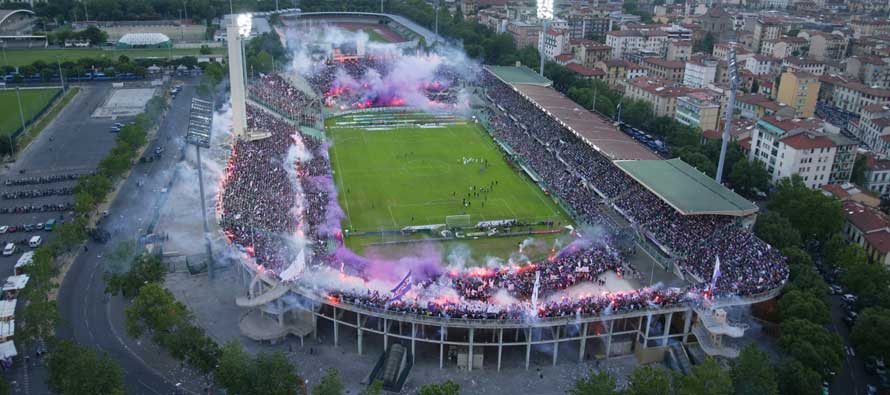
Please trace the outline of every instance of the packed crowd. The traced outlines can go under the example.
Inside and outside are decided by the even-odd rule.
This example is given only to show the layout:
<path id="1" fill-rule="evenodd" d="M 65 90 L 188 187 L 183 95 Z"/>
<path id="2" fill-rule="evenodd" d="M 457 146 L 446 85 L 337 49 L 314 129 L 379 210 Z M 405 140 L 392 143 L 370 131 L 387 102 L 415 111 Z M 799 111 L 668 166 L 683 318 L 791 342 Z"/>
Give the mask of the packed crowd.
<path id="1" fill-rule="evenodd" d="M 426 316 L 489 319 L 516 319 L 530 315 L 551 317 L 656 308 L 685 301 L 702 291 L 709 280 L 716 255 L 722 260 L 722 273 L 712 293 L 744 295 L 770 290 L 787 278 L 787 269 L 780 253 L 722 216 L 682 216 L 629 177 L 508 86 L 486 74 L 483 84 L 490 99 L 501 109 L 490 111 L 493 136 L 511 148 L 516 160 L 534 172 L 543 186 L 564 201 L 583 222 L 603 225 L 607 230 L 602 243 L 570 247 L 544 261 L 519 267 L 448 272 L 414 283 L 412 291 L 399 298 L 373 291 L 330 291 L 329 296 L 340 302 Z M 315 263 L 338 267 L 337 258 L 327 252 L 327 241 L 339 237 L 339 213 L 326 143 L 249 106 L 249 126 L 272 133 L 268 139 L 235 143 L 220 201 L 223 227 L 230 240 L 246 247 L 261 265 L 279 273 L 292 258 L 284 237 L 302 231 L 310 241 Z M 629 251 L 617 247 L 621 231 L 601 209 L 608 203 L 618 208 L 630 221 L 676 257 L 684 269 L 702 281 L 688 289 L 642 289 L 630 292 L 554 299 L 560 291 L 581 283 L 599 283 L 603 272 L 614 271 L 621 275 L 635 275 L 627 262 Z M 282 112 L 299 108 L 309 97 L 290 87 L 284 79 L 264 76 L 256 94 L 268 99 L 263 101 Z M 323 71 L 309 78 L 310 85 L 320 93 L 329 92 L 338 70 L 358 76 L 381 61 L 371 59 L 324 66 Z M 293 164 L 284 158 L 295 145 L 308 152 Z M 516 302 L 493 304 L 489 301 L 504 290 Z M 530 303 L 533 293 L 547 300 L 534 308 Z M 437 295 L 444 286 L 454 291 L 456 298 Z M 293 166 L 298 180 L 296 185 L 286 166 Z"/>
<path id="2" fill-rule="evenodd" d="M 742 230 L 726 216 L 704 215 L 684 216 L 627 176 L 606 158 L 591 149 L 557 122 L 492 75 L 486 73 L 483 83 L 489 98 L 502 110 L 493 116 L 493 134 L 506 143 L 543 178 L 545 183 L 552 188 L 578 212 L 595 220 L 603 214 L 589 212 L 598 209 L 592 202 L 604 200 L 613 204 L 632 223 L 669 253 L 678 258 L 683 268 L 705 282 L 711 278 L 718 255 L 722 260 L 721 273 L 715 293 L 742 295 L 761 292 L 773 288 L 787 278 L 788 271 L 781 254 L 749 232 Z M 579 193 L 577 189 L 565 189 L 565 185 L 588 185 L 599 195 Z"/>
<path id="3" fill-rule="evenodd" d="M 311 100 L 305 93 L 293 87 L 283 78 L 276 74 L 265 74 L 249 85 L 249 92 L 250 98 L 265 104 L 287 116 L 294 119 L 300 116 L 304 108 L 304 104 Z"/>

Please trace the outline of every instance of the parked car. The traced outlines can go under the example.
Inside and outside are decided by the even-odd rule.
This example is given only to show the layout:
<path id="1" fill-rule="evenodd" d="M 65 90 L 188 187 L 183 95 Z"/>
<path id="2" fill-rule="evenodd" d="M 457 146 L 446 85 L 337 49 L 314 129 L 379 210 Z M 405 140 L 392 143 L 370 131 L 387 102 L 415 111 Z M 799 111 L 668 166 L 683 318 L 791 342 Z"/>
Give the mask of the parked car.
<path id="1" fill-rule="evenodd" d="M 5 234 L 9 230 L 9 226 L 0 226 L 0 234 Z"/>

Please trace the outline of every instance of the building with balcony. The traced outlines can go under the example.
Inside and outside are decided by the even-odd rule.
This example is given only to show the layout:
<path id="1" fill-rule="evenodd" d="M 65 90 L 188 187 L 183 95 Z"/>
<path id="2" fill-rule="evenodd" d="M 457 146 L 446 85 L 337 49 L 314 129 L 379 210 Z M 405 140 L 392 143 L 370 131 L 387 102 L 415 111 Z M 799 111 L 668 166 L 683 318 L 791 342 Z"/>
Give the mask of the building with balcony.
<path id="1" fill-rule="evenodd" d="M 685 96 L 678 97 L 676 103 L 674 118 L 682 124 L 705 131 L 710 130 L 716 130 L 719 123 L 720 111 L 721 106 L 718 99 L 712 95 L 705 92 L 692 92 Z"/>
<path id="2" fill-rule="evenodd" d="M 779 88 L 777 96 L 777 101 L 795 109 L 797 117 L 801 117 L 808 118 L 814 116 L 817 99 L 819 93 L 820 83 L 818 77 L 812 74 L 803 72 L 786 72 L 781 75 Z"/>

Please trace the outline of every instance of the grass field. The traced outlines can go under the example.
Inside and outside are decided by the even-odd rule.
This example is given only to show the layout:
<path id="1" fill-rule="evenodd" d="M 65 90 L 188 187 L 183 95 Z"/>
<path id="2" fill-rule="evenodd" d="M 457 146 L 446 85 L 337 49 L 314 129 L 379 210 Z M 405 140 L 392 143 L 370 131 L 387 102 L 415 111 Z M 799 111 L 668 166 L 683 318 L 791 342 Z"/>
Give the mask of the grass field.
<path id="1" fill-rule="evenodd" d="M 0 59 L 6 64 L 14 66 L 28 65 L 39 59 L 49 63 L 56 62 L 57 57 L 62 61 L 74 61 L 84 58 L 92 58 L 105 57 L 111 59 L 117 59 L 121 54 L 133 58 L 141 58 L 158 57 L 165 58 L 171 56 L 199 56 L 200 49 L 154 49 L 107 50 L 99 48 L 71 49 L 53 48 L 48 49 L 43 48 L 39 49 L 6 49 L 4 59 Z M 223 54 L 226 48 L 210 48 L 214 54 Z"/>
<path id="2" fill-rule="evenodd" d="M 407 226 L 445 223 L 445 216 L 468 214 L 472 225 L 479 221 L 514 219 L 528 221 L 552 220 L 565 224 L 570 222 L 569 217 L 525 175 L 516 172 L 508 163 L 488 135 L 475 124 L 463 123 L 436 128 L 401 128 L 389 130 L 370 130 L 347 127 L 355 118 L 348 116 L 328 120 L 327 136 L 334 141 L 330 153 L 341 206 L 348 216 L 345 226 L 353 231 L 395 230 Z M 476 194 L 482 186 L 491 190 Z M 464 164 L 465 158 L 471 158 L 476 161 Z M 461 202 L 469 198 L 468 208 Z"/>
<path id="3" fill-rule="evenodd" d="M 4 90 L 0 92 L 0 106 L 3 110 L 0 114 L 0 135 L 5 136 L 12 134 L 17 128 L 21 127 L 21 122 L 16 91 L 14 90 Z M 45 108 L 53 97 L 60 90 L 56 88 L 51 88 L 47 89 L 24 89 L 20 91 L 22 99 L 22 108 L 24 115 L 26 121 Z"/>

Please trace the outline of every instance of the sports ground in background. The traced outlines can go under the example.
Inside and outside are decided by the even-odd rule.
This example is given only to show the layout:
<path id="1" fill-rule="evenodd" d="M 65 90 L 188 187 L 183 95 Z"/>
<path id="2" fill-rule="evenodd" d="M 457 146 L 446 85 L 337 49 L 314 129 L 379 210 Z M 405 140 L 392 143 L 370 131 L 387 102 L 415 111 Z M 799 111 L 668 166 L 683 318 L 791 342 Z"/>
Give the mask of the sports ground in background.
<path id="1" fill-rule="evenodd" d="M 339 203 L 348 216 L 343 226 L 353 232 L 395 230 L 414 225 L 444 224 L 447 216 L 468 214 L 473 225 L 480 221 L 517 219 L 524 222 L 553 221 L 564 225 L 570 222 L 569 217 L 527 177 L 513 169 L 488 135 L 478 125 L 454 119 L 423 120 L 448 124 L 440 127 L 381 127 L 378 123 L 393 125 L 402 122 L 410 124 L 423 117 L 436 117 L 430 115 L 381 113 L 353 115 L 328 120 L 327 133 L 333 144 L 330 151 L 335 180 L 339 193 Z M 373 128 L 357 124 L 376 124 Z"/>
<path id="2" fill-rule="evenodd" d="M 11 134 L 21 127 L 21 120 L 19 110 L 18 101 L 15 90 L 2 90 L 0 93 L 0 109 L 4 109 L 0 114 L 0 134 L 4 137 Z M 59 90 L 58 88 L 50 88 L 46 89 L 24 89 L 20 90 L 22 101 L 22 108 L 26 122 L 41 111 L 49 104 L 53 97 Z"/>
<path id="3" fill-rule="evenodd" d="M 76 61 L 83 58 L 105 58 L 116 61 L 119 56 L 124 55 L 134 59 L 141 58 L 166 58 L 170 56 L 200 56 L 200 48 L 149 49 L 136 49 L 108 50 L 97 48 L 74 49 L 52 48 L 41 48 L 39 49 L 6 49 L 2 61 L 4 65 L 17 66 L 29 65 L 35 61 L 42 60 L 48 63 L 55 63 L 58 59 L 63 62 L 68 61 Z M 225 48 L 210 48 L 212 54 L 225 54 Z"/>

